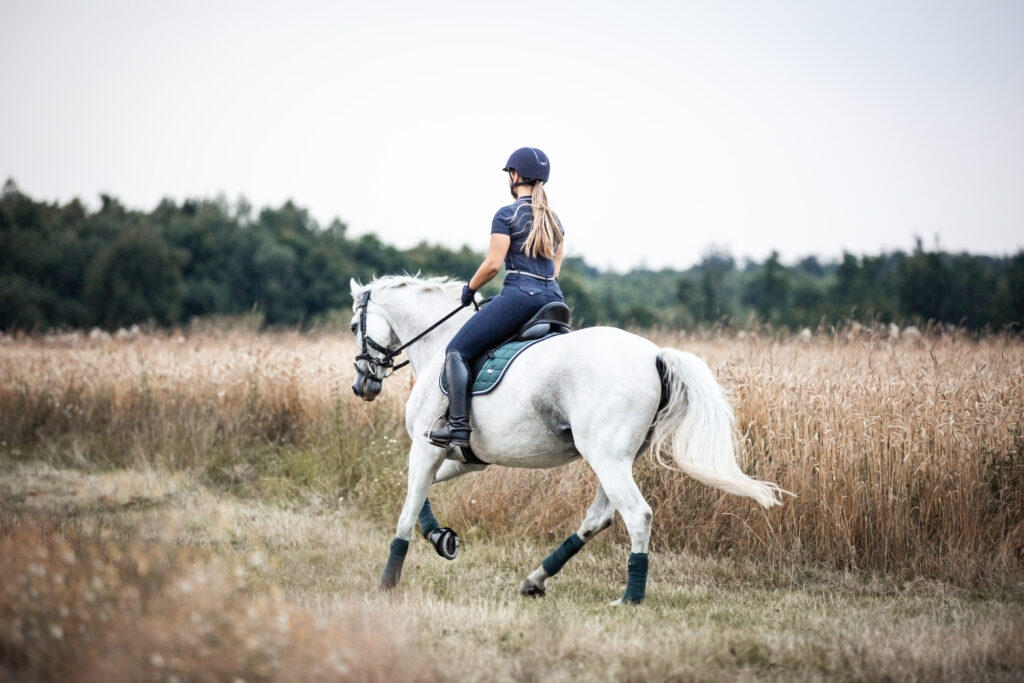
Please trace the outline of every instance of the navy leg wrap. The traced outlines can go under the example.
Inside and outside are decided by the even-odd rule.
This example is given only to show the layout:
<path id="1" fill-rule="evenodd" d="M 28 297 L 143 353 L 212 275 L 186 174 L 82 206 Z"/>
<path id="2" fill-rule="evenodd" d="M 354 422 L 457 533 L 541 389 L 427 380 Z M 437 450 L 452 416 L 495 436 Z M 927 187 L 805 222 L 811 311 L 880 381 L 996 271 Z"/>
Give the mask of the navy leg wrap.
<path id="1" fill-rule="evenodd" d="M 390 543 L 390 552 L 388 560 L 381 578 L 381 587 L 386 588 L 392 588 L 397 585 L 401 575 L 402 566 L 409 547 L 409 541 L 396 538 Z"/>
<path id="2" fill-rule="evenodd" d="M 431 533 L 440 529 L 440 524 L 433 513 L 429 499 L 426 499 L 418 516 L 418 520 L 422 535 L 428 539 Z"/>
<path id="3" fill-rule="evenodd" d="M 628 579 L 626 589 L 622 599 L 623 603 L 638 603 L 642 602 L 645 596 L 648 571 L 648 553 L 631 553 L 629 558 L 628 567 Z"/>
<path id="4" fill-rule="evenodd" d="M 558 573 L 566 562 L 578 552 L 584 546 L 584 542 L 575 532 L 548 556 L 542 561 L 542 567 L 549 577 Z"/>

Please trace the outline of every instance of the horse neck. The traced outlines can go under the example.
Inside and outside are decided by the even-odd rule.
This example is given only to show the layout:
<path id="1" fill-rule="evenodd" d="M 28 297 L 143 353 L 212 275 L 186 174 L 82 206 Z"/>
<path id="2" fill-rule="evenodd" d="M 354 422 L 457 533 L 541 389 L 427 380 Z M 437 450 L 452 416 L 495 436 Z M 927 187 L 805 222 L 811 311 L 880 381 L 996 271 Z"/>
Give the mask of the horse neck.
<path id="1" fill-rule="evenodd" d="M 396 335 L 404 345 L 449 313 L 458 304 L 457 300 L 438 293 L 407 290 L 389 292 L 390 295 L 384 303 L 389 318 L 389 322 Z M 443 353 L 448 343 L 471 314 L 469 309 L 465 309 L 410 346 L 405 351 L 415 371 L 418 375 L 433 358 Z"/>

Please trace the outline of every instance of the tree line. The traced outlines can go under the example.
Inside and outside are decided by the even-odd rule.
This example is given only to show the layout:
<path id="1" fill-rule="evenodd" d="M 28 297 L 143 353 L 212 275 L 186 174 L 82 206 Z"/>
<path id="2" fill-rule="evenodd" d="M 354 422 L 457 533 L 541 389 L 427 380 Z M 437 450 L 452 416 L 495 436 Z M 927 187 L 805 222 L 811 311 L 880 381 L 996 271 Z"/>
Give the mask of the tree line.
<path id="1" fill-rule="evenodd" d="M 139 323 L 174 326 L 207 316 L 258 315 L 264 325 L 309 327 L 341 310 L 350 310 L 349 278 L 367 281 L 376 275 L 405 272 L 470 278 L 484 255 L 467 247 L 456 250 L 426 243 L 400 250 L 371 234 L 353 236 L 339 219 L 321 227 L 306 210 L 290 202 L 256 211 L 244 199 L 232 204 L 223 199 L 165 200 L 150 212 L 129 209 L 112 196 L 101 195 L 99 207 L 91 211 L 77 199 L 63 204 L 35 201 L 8 179 L 0 196 L 0 328 L 5 332 L 97 327 L 113 329 Z M 624 273 L 599 270 L 579 258 L 567 258 L 559 281 L 579 325 L 609 324 L 618 326 L 691 328 L 714 325 L 743 326 L 767 323 L 777 327 L 797 328 L 836 324 L 849 318 L 869 322 L 923 323 L 934 320 L 975 330 L 1012 328 L 1024 321 L 1024 251 L 1005 258 L 925 249 L 919 239 L 913 251 L 857 256 L 845 252 L 839 262 L 823 262 L 812 256 L 786 266 L 775 252 L 764 261 L 739 263 L 727 252 L 710 250 L 695 267 L 680 271 L 637 269 Z M 490 284 L 483 294 L 496 294 L 498 284 Z"/>

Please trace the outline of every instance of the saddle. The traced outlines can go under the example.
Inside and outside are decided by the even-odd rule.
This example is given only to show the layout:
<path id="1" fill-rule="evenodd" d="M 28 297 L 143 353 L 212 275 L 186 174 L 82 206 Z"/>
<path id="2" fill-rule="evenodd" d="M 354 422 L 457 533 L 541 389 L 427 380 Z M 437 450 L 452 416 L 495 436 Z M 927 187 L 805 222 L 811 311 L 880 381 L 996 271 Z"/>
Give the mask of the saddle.
<path id="1" fill-rule="evenodd" d="M 516 334 L 474 360 L 470 368 L 471 374 L 475 379 L 471 391 L 473 396 L 488 393 L 496 387 L 511 364 L 520 353 L 531 346 L 550 337 L 570 332 L 571 312 L 563 302 L 552 302 L 543 307 L 521 327 Z M 447 384 L 443 371 L 439 379 L 442 392 L 447 396 Z"/>
<path id="2" fill-rule="evenodd" d="M 554 334 L 561 334 L 570 332 L 571 312 L 567 305 L 558 301 L 547 304 L 543 307 L 527 322 L 519 330 L 509 341 L 527 341 L 542 338 Z"/>

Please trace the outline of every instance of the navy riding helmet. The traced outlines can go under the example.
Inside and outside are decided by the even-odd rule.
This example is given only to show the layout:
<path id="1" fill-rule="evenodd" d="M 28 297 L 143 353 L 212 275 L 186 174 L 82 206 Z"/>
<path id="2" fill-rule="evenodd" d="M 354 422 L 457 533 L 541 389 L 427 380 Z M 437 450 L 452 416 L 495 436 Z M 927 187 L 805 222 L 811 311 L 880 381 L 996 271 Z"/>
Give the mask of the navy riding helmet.
<path id="1" fill-rule="evenodd" d="M 546 154 L 538 148 L 523 147 L 513 152 L 502 170 L 506 172 L 514 169 L 523 179 L 536 180 L 544 183 L 548 182 L 550 171 L 550 163 Z"/>

